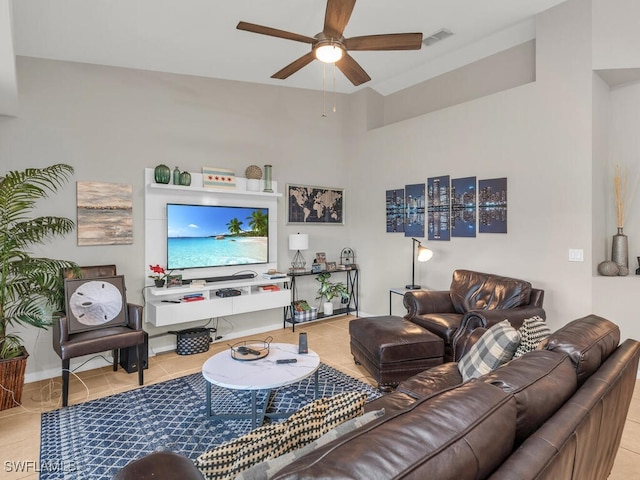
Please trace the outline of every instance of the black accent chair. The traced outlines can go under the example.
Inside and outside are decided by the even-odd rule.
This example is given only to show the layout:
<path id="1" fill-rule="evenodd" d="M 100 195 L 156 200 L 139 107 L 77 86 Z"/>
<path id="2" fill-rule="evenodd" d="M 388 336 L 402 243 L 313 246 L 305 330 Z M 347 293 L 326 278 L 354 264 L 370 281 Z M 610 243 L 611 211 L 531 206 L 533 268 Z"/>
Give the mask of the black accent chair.
<path id="1" fill-rule="evenodd" d="M 109 326 L 99 329 L 76 333 L 70 333 L 68 319 L 65 313 L 61 313 L 53 325 L 53 348 L 62 360 L 62 406 L 66 407 L 68 403 L 70 360 L 72 358 L 113 350 L 113 371 L 117 371 L 119 359 L 119 349 L 132 347 L 136 347 L 138 359 L 143 358 L 144 332 L 142 327 L 143 319 L 143 306 L 127 303 L 126 311 L 127 325 L 115 326 Z M 81 278 L 95 278 L 116 276 L 116 265 L 102 265 L 98 266 L 79 267 Z M 143 385 L 143 362 L 137 361 L 139 385 Z M 75 278 L 74 272 L 70 270 L 64 272 L 65 278 Z"/>

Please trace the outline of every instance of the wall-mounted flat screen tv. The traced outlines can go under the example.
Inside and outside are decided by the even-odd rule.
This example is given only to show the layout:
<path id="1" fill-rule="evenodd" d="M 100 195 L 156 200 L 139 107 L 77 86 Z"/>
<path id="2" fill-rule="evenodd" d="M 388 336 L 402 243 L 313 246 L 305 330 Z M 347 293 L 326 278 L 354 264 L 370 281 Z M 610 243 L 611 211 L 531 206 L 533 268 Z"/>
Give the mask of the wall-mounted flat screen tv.
<path id="1" fill-rule="evenodd" d="M 167 269 L 172 270 L 195 268 L 261 264 L 268 264 L 269 236 L 268 208 L 235 207 L 226 206 L 167 204 Z"/>

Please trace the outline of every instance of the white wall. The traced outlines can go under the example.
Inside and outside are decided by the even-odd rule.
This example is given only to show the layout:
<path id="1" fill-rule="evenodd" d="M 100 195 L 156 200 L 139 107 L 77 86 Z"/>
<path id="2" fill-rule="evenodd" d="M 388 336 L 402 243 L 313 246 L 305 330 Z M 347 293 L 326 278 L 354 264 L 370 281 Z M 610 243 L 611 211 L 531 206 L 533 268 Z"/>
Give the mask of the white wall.
<path id="1" fill-rule="evenodd" d="M 362 303 L 367 312 L 383 313 L 388 307 L 388 297 L 384 294 L 391 287 L 400 287 L 410 282 L 412 242 L 401 234 L 385 233 L 384 191 L 424 181 L 429 177 L 449 174 L 456 178 L 476 175 L 479 179 L 508 177 L 509 234 L 480 234 L 475 238 L 455 238 L 447 242 L 426 242 L 435 253 L 431 262 L 417 265 L 417 282 L 430 288 L 447 289 L 455 268 L 467 268 L 523 278 L 546 291 L 545 307 L 550 325 L 556 327 L 590 312 L 591 266 L 591 93 L 590 10 L 588 2 L 571 1 L 537 17 L 537 78 L 535 82 L 375 130 L 358 132 L 353 138 L 351 176 L 363 182 L 364 188 L 354 189 L 360 212 L 356 219 L 355 245 L 364 273 Z M 586 261 L 582 263 L 568 262 L 568 248 L 584 248 Z"/>
<path id="2" fill-rule="evenodd" d="M 19 106 L 18 103 L 18 96 L 16 76 L 16 68 L 13 47 L 12 10 L 10 0 L 0 0 L 0 115 L 17 115 Z"/>
<path id="3" fill-rule="evenodd" d="M 640 68 L 640 30 L 638 26 L 638 18 L 640 18 L 640 3 L 636 0 L 593 0 L 593 68 L 597 70 L 602 69 L 633 68 Z"/>
<path id="4" fill-rule="evenodd" d="M 607 90 L 592 75 L 592 1 L 571 0 L 536 17 L 536 82 L 376 129 L 384 106 L 381 98 L 366 89 L 348 97 L 338 95 L 338 113 L 321 119 L 322 93 L 167 74 L 26 58 L 18 58 L 21 112 L 19 118 L 0 118 L 0 156 L 3 170 L 65 162 L 76 167 L 75 181 L 98 181 L 133 184 L 134 199 L 134 245 L 78 248 L 74 237 L 47 246 L 43 252 L 85 264 L 114 263 L 127 278 L 129 299 L 138 302 L 145 275 L 143 212 L 143 169 L 162 163 L 197 172 L 203 165 L 236 168 L 240 173 L 250 164 L 271 163 L 280 186 L 296 183 L 346 188 L 346 226 L 286 226 L 285 199 L 279 201 L 279 267 L 285 269 L 293 256 L 287 249 L 287 234 L 298 232 L 310 234 L 310 249 L 305 255 L 308 262 L 315 251 L 326 251 L 329 260 L 337 259 L 343 246 L 353 247 L 360 267 L 361 311 L 378 316 L 388 312 L 388 288 L 406 285 L 411 275 L 411 241 L 400 234 L 385 233 L 384 191 L 441 175 L 509 178 L 509 234 L 483 234 L 473 239 L 455 238 L 448 242 L 428 242 L 435 254 L 431 262 L 417 265 L 417 282 L 430 288 L 447 289 L 454 269 L 467 268 L 524 278 L 546 291 L 545 304 L 549 322 L 554 328 L 593 311 L 609 314 L 616 323 L 632 318 L 631 302 L 596 294 L 595 264 L 609 232 L 598 233 L 606 223 L 601 201 L 606 191 L 596 191 L 608 142 L 606 121 L 593 121 L 593 112 L 607 111 Z M 23 332 L 30 354 L 28 374 L 59 374 L 59 362 L 51 347 L 50 332 Z M 224 335 L 280 323 L 280 310 L 264 315 L 231 316 Z M 75 185 L 70 185 L 64 192 L 42 206 L 42 213 L 53 213 L 75 218 Z M 568 262 L 568 248 L 584 248 L 585 262 Z M 628 323 L 623 330 L 626 336 L 640 338 L 639 326 Z M 312 299 L 316 288 L 312 281 L 300 294 Z M 612 111 L 618 111 L 616 92 L 612 92 Z"/>
<path id="5" fill-rule="evenodd" d="M 626 168 L 629 174 L 629 188 L 631 189 L 640 170 L 640 142 L 638 132 L 640 116 L 640 86 L 637 73 L 640 63 L 640 33 L 637 22 L 640 11 L 640 3 L 634 0 L 593 0 L 593 68 L 597 70 L 609 70 L 615 73 L 630 73 L 627 78 L 631 83 L 609 88 L 597 77 L 593 96 L 599 100 L 594 105 L 594 118 L 598 126 L 594 140 L 598 140 L 598 147 L 594 152 L 594 183 L 593 187 L 594 217 L 599 216 L 599 221 L 594 224 L 594 246 L 600 238 L 594 254 L 594 265 L 611 258 L 611 238 L 617 228 L 613 190 L 613 172 L 616 164 Z M 637 258 L 640 254 L 640 196 L 637 191 L 629 207 L 624 229 L 629 241 L 629 263 L 630 275 L 625 277 L 594 277 L 592 294 L 593 304 L 593 313 L 612 319 L 620 325 L 622 338 L 640 338 L 640 326 L 637 320 L 637 310 L 634 300 L 640 285 L 640 277 L 634 274 L 638 266 Z"/>
<path id="6" fill-rule="evenodd" d="M 282 191 L 288 182 L 346 188 L 347 180 L 343 170 L 343 97 L 338 95 L 338 112 L 322 119 L 322 92 L 266 86 L 202 78 L 18 57 L 21 112 L 18 118 L 0 117 L 0 155 L 3 171 L 63 162 L 75 167 L 74 180 L 60 193 L 41 205 L 41 213 L 76 218 L 75 181 L 94 181 L 133 184 L 134 243 L 130 245 L 89 247 L 78 247 L 75 236 L 56 241 L 42 249 L 44 255 L 73 260 L 82 265 L 114 263 L 126 278 L 128 300 L 142 303 L 141 290 L 149 273 L 144 254 L 144 169 L 161 163 L 196 172 L 203 166 L 233 167 L 242 177 L 249 164 L 273 164 L 273 176 Z M 281 198 L 278 204 L 280 223 L 278 231 L 279 267 L 286 270 L 293 256 L 287 245 L 288 233 L 310 233 L 310 252 L 325 251 L 330 259 L 335 259 L 346 242 L 348 227 L 336 226 L 329 228 L 286 225 L 285 200 Z M 59 360 L 51 348 L 51 332 L 28 329 L 21 333 L 31 355 L 27 366 L 28 380 L 37 372 L 59 375 Z M 219 324 L 225 339 L 239 333 L 282 324 L 282 309 L 275 309 L 262 314 L 233 316 Z M 152 340 L 152 349 L 175 343 L 175 336 Z M 151 336 L 162 332 L 147 325 Z M 311 284 L 311 295 L 315 296 L 316 285 Z"/>
<path id="7" fill-rule="evenodd" d="M 638 134 L 640 122 L 640 82 L 613 88 L 609 92 L 609 105 L 607 121 L 607 154 L 600 166 L 603 172 L 601 183 L 607 185 L 605 200 L 606 208 L 606 223 L 602 224 L 599 232 L 594 232 L 594 237 L 599 233 L 604 236 L 603 249 L 598 252 L 597 262 L 611 259 L 611 239 L 617 228 L 613 190 L 613 168 L 617 164 L 627 169 L 629 180 L 629 189 L 632 190 L 640 171 L 640 138 Z M 640 338 L 640 327 L 637 321 L 637 311 L 634 299 L 640 285 L 640 276 L 635 275 L 635 271 L 639 267 L 637 258 L 640 254 L 640 195 L 637 188 L 627 208 L 628 214 L 624 224 L 624 232 L 628 236 L 629 248 L 629 277 L 595 277 L 593 288 L 593 312 L 608 318 L 615 319 L 620 326 L 622 338 Z M 599 187 L 594 184 L 594 194 Z"/>

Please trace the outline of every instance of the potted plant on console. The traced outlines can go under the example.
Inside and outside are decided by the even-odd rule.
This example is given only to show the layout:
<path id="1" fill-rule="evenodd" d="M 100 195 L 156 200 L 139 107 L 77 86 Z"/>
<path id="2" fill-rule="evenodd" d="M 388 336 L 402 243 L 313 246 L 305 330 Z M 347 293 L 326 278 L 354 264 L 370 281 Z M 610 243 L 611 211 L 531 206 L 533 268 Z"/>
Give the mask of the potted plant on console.
<path id="1" fill-rule="evenodd" d="M 329 280 L 331 273 L 326 272 L 319 274 L 315 279 L 320 283 L 320 287 L 317 291 L 318 295 L 315 299 L 322 301 L 323 297 L 327 300 L 323 303 L 323 312 L 325 316 L 333 314 L 333 306 L 332 299 L 335 297 L 340 297 L 342 303 L 347 303 L 349 300 L 349 294 L 346 286 L 343 282 L 334 283 Z"/>
<path id="2" fill-rule="evenodd" d="M 67 234 L 72 231 L 75 225 L 73 221 L 64 217 L 46 216 L 34 218 L 30 215 L 35 208 L 36 201 L 56 192 L 73 172 L 73 168 L 63 163 L 43 168 L 29 168 L 22 171 L 11 171 L 0 177 L 0 383 L 4 388 L 0 390 L 0 411 L 15 406 L 21 401 L 26 361 L 28 354 L 14 327 L 30 325 L 39 328 L 46 328 L 51 325 L 52 312 L 63 310 L 64 297 L 62 285 L 62 269 L 78 267 L 72 262 L 32 256 L 30 246 L 41 244 L 55 236 Z"/>
<path id="3" fill-rule="evenodd" d="M 157 288 L 163 288 L 168 275 L 164 268 L 157 264 L 155 265 L 149 265 L 149 269 L 154 273 L 148 277 L 153 279 L 154 283 Z"/>

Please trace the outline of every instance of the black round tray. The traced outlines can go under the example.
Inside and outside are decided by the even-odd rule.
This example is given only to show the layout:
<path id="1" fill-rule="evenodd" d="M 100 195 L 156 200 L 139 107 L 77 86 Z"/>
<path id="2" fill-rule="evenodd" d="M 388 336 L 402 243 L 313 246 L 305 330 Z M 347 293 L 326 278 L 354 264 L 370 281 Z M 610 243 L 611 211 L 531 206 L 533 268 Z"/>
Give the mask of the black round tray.
<path id="1" fill-rule="evenodd" d="M 255 361 L 266 357 L 269 353 L 269 347 L 273 338 L 269 337 L 264 340 L 245 340 L 232 345 L 230 345 L 230 353 L 232 358 L 239 361 Z"/>

